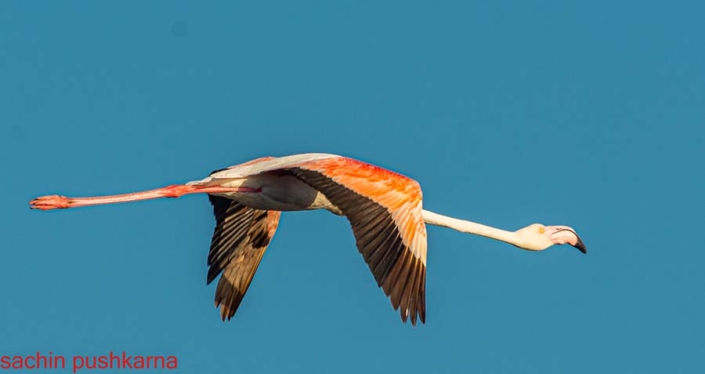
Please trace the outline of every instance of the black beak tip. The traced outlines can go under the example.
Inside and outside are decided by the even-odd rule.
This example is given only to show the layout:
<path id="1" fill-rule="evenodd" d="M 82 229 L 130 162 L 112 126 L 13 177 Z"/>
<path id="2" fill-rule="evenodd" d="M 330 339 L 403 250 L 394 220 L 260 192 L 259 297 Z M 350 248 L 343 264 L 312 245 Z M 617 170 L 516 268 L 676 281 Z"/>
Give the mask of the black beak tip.
<path id="1" fill-rule="evenodd" d="M 579 238 L 578 237 L 578 241 L 574 247 L 581 251 L 583 254 L 587 254 L 587 249 L 585 245 L 581 239 Z"/>

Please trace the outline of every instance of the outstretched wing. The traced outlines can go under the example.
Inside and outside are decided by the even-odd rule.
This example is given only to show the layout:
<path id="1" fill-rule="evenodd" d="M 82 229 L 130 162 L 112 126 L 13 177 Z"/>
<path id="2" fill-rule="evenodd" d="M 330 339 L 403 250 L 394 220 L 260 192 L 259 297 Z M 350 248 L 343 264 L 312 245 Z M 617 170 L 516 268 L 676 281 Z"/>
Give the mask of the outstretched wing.
<path id="1" fill-rule="evenodd" d="M 222 272 L 215 294 L 215 306 L 220 308 L 222 320 L 231 319 L 236 312 L 257 270 L 266 249 L 276 230 L 281 212 L 257 210 L 247 207 L 233 200 L 217 196 L 209 195 L 209 199 L 213 207 L 216 220 L 216 225 L 212 238 L 208 259 L 209 268 L 207 281 L 208 285 Z"/>
<path id="2" fill-rule="evenodd" d="M 399 309 L 404 323 L 409 317 L 413 326 L 418 319 L 425 324 L 425 296 L 427 241 L 426 230 L 422 215 L 422 193 L 418 182 L 394 172 L 350 158 L 329 154 L 312 153 L 273 158 L 260 159 L 216 172 L 204 180 L 191 183 L 217 183 L 221 180 L 240 178 L 269 172 L 284 171 L 292 174 L 321 192 L 342 211 L 351 224 L 358 248 L 373 274 L 378 284 L 390 298 L 394 309 Z"/>
<path id="3" fill-rule="evenodd" d="M 425 300 L 427 240 L 425 225 L 422 218 L 422 193 L 419 185 L 416 181 L 384 169 L 349 158 L 338 157 L 311 161 L 287 170 L 326 195 L 330 202 L 337 206 L 350 221 L 358 249 L 372 272 L 378 284 L 390 298 L 394 309 L 400 309 L 401 317 L 404 322 L 410 317 L 412 325 L 416 325 L 417 316 L 423 324 L 426 316 Z"/>

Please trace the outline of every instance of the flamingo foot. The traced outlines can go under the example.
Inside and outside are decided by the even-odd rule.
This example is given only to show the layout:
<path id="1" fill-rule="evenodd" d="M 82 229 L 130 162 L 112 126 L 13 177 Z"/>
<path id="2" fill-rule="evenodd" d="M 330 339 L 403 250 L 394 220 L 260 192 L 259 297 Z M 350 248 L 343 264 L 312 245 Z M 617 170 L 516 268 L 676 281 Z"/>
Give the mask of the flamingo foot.
<path id="1" fill-rule="evenodd" d="M 30 201 L 30 208 L 33 209 L 45 210 L 62 209 L 70 208 L 71 200 L 64 196 L 56 195 L 49 195 L 36 198 Z"/>

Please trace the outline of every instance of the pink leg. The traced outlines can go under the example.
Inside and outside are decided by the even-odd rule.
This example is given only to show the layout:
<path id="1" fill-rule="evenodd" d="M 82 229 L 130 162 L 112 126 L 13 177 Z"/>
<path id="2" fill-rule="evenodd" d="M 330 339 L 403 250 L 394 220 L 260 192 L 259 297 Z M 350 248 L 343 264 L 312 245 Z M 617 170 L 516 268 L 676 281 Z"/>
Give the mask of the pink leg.
<path id="1" fill-rule="evenodd" d="M 201 193 L 253 192 L 261 192 L 261 189 L 256 189 L 244 187 L 228 188 L 217 186 L 177 185 L 173 185 L 165 187 L 146 191 L 125 194 L 94 197 L 86 197 L 72 198 L 56 195 L 52 195 L 39 197 L 30 201 L 30 209 L 47 210 L 62 209 L 86 206 L 129 202 L 134 201 L 162 198 L 177 198 L 186 194 Z"/>

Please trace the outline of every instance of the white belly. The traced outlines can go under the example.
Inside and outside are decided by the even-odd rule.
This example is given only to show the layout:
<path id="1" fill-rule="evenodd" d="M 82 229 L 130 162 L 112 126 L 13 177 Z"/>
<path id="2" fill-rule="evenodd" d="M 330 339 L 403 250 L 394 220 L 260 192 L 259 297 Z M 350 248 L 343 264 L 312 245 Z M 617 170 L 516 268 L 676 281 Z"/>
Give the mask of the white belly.
<path id="1" fill-rule="evenodd" d="M 339 209 L 328 200 L 324 194 L 293 176 L 287 175 L 262 174 L 235 180 L 220 184 L 224 187 L 245 187 L 260 190 L 260 192 L 242 192 L 215 194 L 233 199 L 249 207 L 262 210 L 295 211 L 322 209 L 328 210 L 338 215 L 342 215 Z"/>

